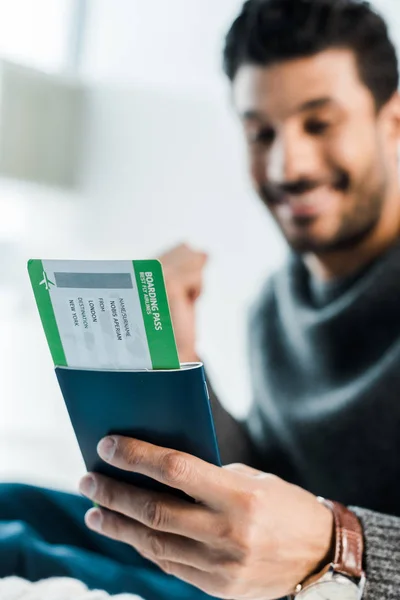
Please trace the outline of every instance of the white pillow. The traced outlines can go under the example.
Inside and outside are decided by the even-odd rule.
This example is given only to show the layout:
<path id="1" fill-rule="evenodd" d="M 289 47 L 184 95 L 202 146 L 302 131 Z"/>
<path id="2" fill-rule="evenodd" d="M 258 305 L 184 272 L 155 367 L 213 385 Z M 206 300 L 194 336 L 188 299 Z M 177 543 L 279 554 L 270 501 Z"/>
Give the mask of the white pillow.
<path id="1" fill-rule="evenodd" d="M 107 600 L 112 598 L 114 600 L 141 600 L 138 596 L 129 594 L 120 594 L 115 596 L 111 596 L 104 591 L 96 590 L 88 590 L 86 586 L 79 581 L 68 578 L 50 578 L 33 583 L 17 577 L 8 577 L 4 579 L 0 579 L 0 598 L 7 598 L 7 600 Z"/>

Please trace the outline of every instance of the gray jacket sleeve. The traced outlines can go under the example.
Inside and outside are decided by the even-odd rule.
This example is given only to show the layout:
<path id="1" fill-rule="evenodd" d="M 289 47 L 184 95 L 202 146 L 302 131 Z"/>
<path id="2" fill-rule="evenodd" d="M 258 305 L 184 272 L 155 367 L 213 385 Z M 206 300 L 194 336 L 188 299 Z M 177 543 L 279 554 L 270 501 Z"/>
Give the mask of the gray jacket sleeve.
<path id="1" fill-rule="evenodd" d="M 378 513 L 357 507 L 349 507 L 359 518 L 363 526 L 365 545 L 364 557 L 367 582 L 364 594 L 363 600 L 398 600 L 400 596 L 400 518 Z"/>

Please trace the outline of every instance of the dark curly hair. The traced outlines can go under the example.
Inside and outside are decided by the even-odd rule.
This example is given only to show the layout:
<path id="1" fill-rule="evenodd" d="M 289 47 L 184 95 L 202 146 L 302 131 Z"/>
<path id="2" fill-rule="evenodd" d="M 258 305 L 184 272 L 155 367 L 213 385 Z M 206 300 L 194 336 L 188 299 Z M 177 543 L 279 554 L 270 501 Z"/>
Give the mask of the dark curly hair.
<path id="1" fill-rule="evenodd" d="M 378 110 L 388 101 L 397 89 L 399 77 L 396 51 L 389 37 L 385 21 L 371 6 L 368 2 L 353 0 L 247 0 L 243 6 L 241 12 L 232 25 L 226 37 L 224 51 L 224 71 L 232 82 L 240 66 L 246 64 L 265 66 L 282 61 L 309 56 L 331 48 L 342 48 L 352 50 L 356 57 L 360 78 L 373 95 Z"/>

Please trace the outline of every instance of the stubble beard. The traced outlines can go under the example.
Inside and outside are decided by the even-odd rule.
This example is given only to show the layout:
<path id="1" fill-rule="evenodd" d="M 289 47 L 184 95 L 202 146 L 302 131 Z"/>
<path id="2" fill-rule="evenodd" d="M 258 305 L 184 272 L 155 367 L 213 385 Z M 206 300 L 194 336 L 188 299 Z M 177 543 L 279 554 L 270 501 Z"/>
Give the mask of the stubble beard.
<path id="1" fill-rule="evenodd" d="M 381 173 L 374 182 L 365 180 L 363 185 L 355 186 L 349 185 L 343 196 L 344 207 L 346 202 L 346 197 L 352 201 L 353 209 L 343 212 L 338 230 L 331 239 L 318 239 L 307 231 L 312 227 L 313 218 L 306 218 L 298 219 L 295 225 L 298 231 L 296 235 L 286 231 L 284 226 L 275 215 L 272 208 L 272 214 L 288 244 L 294 251 L 300 254 L 316 254 L 321 255 L 334 252 L 347 251 L 354 249 L 364 242 L 376 228 L 380 220 L 385 200 L 388 184 L 386 177 Z M 271 211 L 269 194 L 262 189 L 261 196 L 263 201 Z"/>

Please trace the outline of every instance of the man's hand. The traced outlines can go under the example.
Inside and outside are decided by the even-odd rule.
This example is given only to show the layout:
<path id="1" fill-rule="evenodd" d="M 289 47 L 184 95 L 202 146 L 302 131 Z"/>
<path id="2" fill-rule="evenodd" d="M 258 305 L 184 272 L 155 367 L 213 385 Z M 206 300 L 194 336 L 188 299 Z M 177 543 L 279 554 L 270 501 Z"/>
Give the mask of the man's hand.
<path id="1" fill-rule="evenodd" d="M 189 362 L 197 361 L 196 346 L 195 304 L 202 291 L 203 281 L 203 272 L 207 257 L 205 253 L 195 251 L 183 244 L 159 257 L 163 267 L 173 323 L 180 361 Z"/>
<path id="2" fill-rule="evenodd" d="M 292 593 L 296 585 L 322 565 L 329 563 L 333 526 L 333 518 L 330 510 L 318 502 L 313 495 L 270 474 L 265 474 L 243 465 L 233 465 L 223 468 L 216 467 L 187 454 L 121 436 L 112 436 L 101 441 L 98 448 L 99 457 L 118 468 L 142 474 L 182 491 L 197 501 L 192 503 L 171 495 L 148 491 L 95 474 L 87 474 L 81 482 L 80 491 L 108 510 L 93 508 L 86 514 L 86 522 L 89 527 L 109 537 L 130 544 L 142 555 L 157 564 L 162 570 L 196 586 L 211 595 L 222 598 L 273 599 Z"/>

